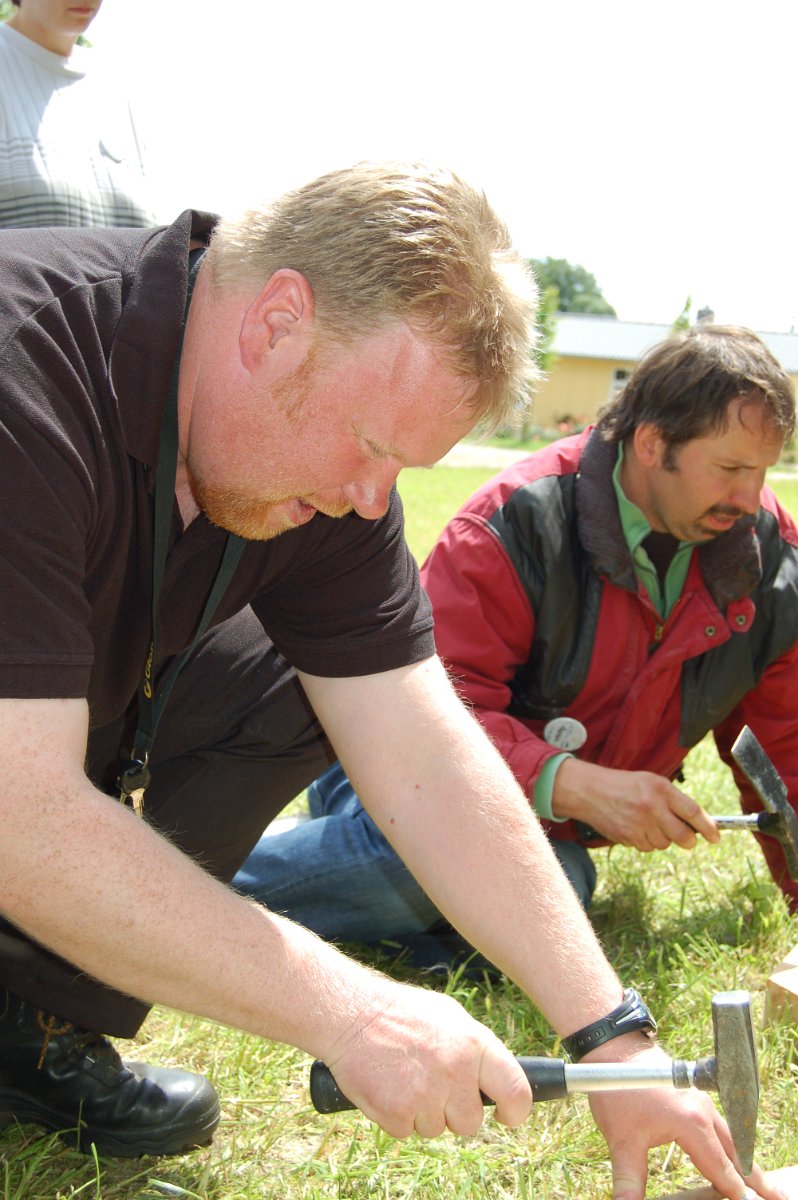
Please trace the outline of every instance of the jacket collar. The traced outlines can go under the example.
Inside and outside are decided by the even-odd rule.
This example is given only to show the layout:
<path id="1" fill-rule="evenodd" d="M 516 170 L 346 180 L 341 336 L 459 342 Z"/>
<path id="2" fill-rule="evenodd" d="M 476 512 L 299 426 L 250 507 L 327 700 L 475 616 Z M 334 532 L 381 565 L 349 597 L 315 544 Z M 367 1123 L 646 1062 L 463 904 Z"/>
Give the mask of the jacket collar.
<path id="1" fill-rule="evenodd" d="M 596 572 L 609 578 L 616 586 L 636 592 L 638 587 L 633 561 L 625 540 L 612 482 L 612 474 L 617 458 L 616 445 L 603 439 L 599 425 L 591 431 L 581 455 L 576 490 L 576 508 L 579 538 Z M 732 602 L 750 594 L 760 581 L 762 572 L 760 547 L 754 531 L 755 517 L 747 516 L 738 521 L 730 530 L 698 547 L 698 559 L 703 581 L 718 608 L 722 611 Z"/>

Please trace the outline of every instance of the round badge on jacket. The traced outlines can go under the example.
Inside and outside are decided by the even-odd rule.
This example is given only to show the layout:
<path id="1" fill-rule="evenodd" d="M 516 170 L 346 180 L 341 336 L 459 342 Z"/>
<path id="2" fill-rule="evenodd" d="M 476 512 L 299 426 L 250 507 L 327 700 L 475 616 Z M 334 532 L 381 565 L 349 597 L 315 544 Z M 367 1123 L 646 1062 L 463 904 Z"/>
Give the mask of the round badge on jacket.
<path id="1" fill-rule="evenodd" d="M 571 752 L 579 749 L 585 744 L 588 735 L 585 726 L 578 720 L 571 717 L 564 716 L 551 719 L 545 726 L 543 732 L 544 740 L 549 744 L 563 751 Z"/>

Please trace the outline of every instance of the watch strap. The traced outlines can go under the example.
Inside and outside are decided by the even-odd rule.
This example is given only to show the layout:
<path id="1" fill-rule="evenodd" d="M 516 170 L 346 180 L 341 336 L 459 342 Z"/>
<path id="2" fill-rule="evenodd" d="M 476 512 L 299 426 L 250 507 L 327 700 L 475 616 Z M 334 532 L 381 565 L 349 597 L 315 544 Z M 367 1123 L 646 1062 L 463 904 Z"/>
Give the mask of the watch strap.
<path id="1" fill-rule="evenodd" d="M 635 989 L 625 989 L 622 1003 L 605 1017 L 586 1026 L 560 1041 L 572 1062 L 577 1063 L 588 1053 L 599 1046 L 615 1038 L 630 1032 L 641 1031 L 652 1037 L 656 1034 L 657 1024 Z"/>

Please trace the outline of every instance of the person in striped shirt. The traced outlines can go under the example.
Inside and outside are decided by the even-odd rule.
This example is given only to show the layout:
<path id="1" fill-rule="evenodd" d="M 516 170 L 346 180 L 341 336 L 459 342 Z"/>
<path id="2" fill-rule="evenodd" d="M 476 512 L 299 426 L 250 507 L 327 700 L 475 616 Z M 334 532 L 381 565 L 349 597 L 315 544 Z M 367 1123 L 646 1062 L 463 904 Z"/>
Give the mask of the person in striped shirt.
<path id="1" fill-rule="evenodd" d="M 0 228 L 43 226 L 147 226 L 155 224 L 155 215 L 149 202 L 141 142 L 129 102 L 99 64 L 92 61 L 95 51 L 77 43 L 100 9 L 101 0 L 15 0 L 11 18 L 0 26 Z"/>

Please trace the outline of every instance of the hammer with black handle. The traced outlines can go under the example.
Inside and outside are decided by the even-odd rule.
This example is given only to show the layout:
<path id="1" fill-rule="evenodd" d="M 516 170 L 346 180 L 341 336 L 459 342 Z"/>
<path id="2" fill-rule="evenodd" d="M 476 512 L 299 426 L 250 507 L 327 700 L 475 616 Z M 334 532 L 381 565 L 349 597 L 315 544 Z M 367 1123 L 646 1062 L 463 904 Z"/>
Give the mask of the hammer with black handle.
<path id="1" fill-rule="evenodd" d="M 788 799 L 786 786 L 750 727 L 745 725 L 733 745 L 731 753 L 737 764 L 744 773 L 760 798 L 766 811 L 757 813 L 711 816 L 718 829 L 727 831 L 744 830 L 751 832 L 767 834 L 777 839 L 781 844 L 790 878 L 798 882 L 798 819 Z M 577 821 L 580 832 L 587 843 L 602 836 L 588 825 Z"/>
<path id="2" fill-rule="evenodd" d="M 572 1093 L 639 1089 L 661 1087 L 688 1088 L 692 1086 L 704 1091 L 717 1091 L 743 1174 L 748 1175 L 752 1171 L 759 1093 L 758 1065 L 752 1027 L 749 992 L 730 991 L 715 994 L 712 999 L 714 1055 L 697 1061 L 674 1060 L 669 1064 L 652 1066 L 625 1063 L 571 1064 L 559 1059 L 520 1056 L 517 1060 L 529 1081 L 534 1103 L 563 1098 Z M 355 1107 L 339 1089 L 329 1067 L 316 1060 L 311 1066 L 310 1081 L 311 1099 L 317 1111 L 327 1114 L 351 1109 Z M 484 1103 L 492 1102 L 483 1096 Z"/>

